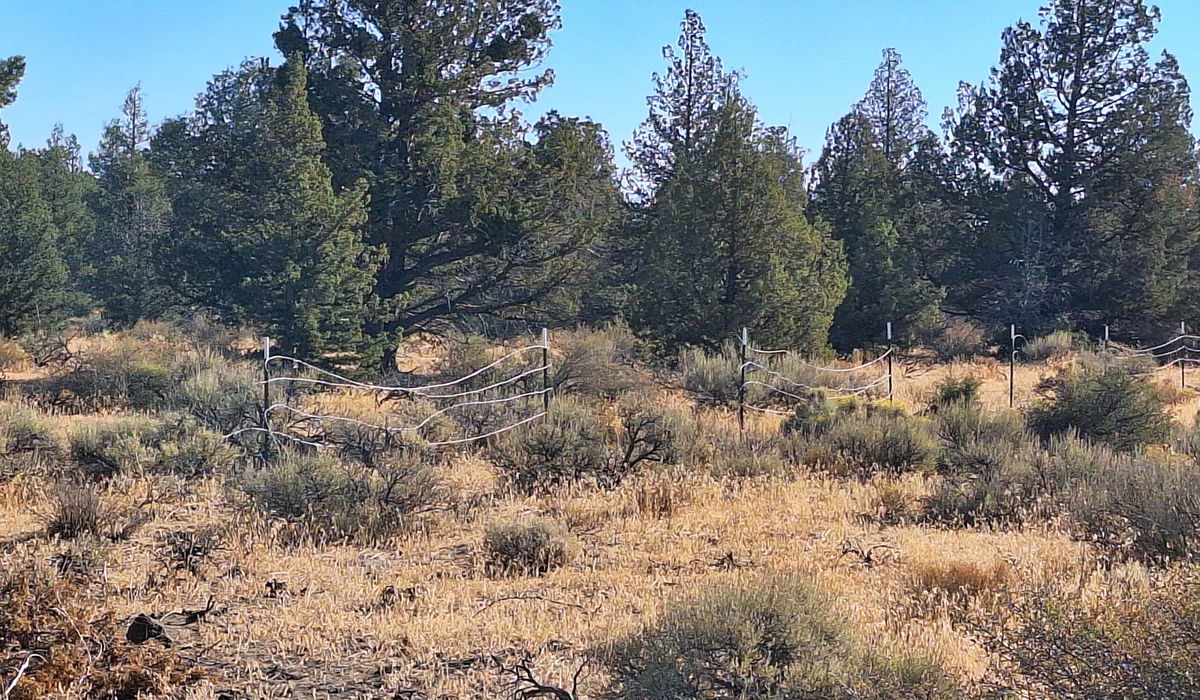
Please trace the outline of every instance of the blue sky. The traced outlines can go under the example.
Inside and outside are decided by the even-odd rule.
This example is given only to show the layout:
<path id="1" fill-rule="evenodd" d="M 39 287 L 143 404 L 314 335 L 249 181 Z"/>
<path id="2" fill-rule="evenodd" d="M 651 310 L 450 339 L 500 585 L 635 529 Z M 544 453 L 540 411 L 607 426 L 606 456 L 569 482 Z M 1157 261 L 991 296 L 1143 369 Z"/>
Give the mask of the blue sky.
<path id="1" fill-rule="evenodd" d="M 549 109 L 599 120 L 608 130 L 618 150 L 645 116 L 651 73 L 662 70 L 661 46 L 675 41 L 685 7 L 699 11 L 708 26 L 709 44 L 728 66 L 746 72 L 745 89 L 767 123 L 789 126 L 802 146 L 814 152 L 820 149 L 826 128 L 863 95 L 884 47 L 896 47 L 930 104 L 931 123 L 935 128 L 943 108 L 954 103 L 958 81 L 981 82 L 998 57 L 1001 31 L 1019 18 L 1035 19 L 1040 0 L 562 0 L 564 28 L 554 35 L 555 45 L 548 65 L 557 71 L 556 84 L 523 110 L 532 118 Z M 0 55 L 24 54 L 30 64 L 17 102 L 0 115 L 9 124 L 14 143 L 41 146 L 56 121 L 79 136 L 86 150 L 94 149 L 104 123 L 116 116 L 126 90 L 140 82 L 152 122 L 185 112 L 212 75 L 251 56 L 275 55 L 270 37 L 289 0 L 0 0 Z M 1159 0 L 1163 18 L 1153 49 L 1173 51 L 1195 86 L 1200 86 L 1200 0 Z"/>

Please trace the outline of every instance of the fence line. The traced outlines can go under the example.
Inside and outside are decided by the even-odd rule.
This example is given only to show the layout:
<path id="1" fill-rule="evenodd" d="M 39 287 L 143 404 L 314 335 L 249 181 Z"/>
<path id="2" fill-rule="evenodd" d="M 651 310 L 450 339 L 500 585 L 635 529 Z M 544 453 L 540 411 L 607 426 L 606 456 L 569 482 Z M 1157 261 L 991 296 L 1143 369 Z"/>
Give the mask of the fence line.
<path id="1" fill-rule="evenodd" d="M 281 412 L 297 417 L 300 423 L 344 422 L 379 431 L 388 435 L 410 433 L 429 447 L 463 444 L 486 439 L 540 419 L 548 415 L 553 388 L 549 385 L 549 371 L 552 366 L 549 360 L 550 343 L 548 330 L 543 327 L 541 342 L 514 350 L 484 366 L 456 379 L 419 386 L 396 386 L 361 382 L 290 356 L 271 353 L 271 338 L 263 337 L 263 379 L 257 383 L 263 386 L 262 406 L 259 425 L 236 430 L 224 436 L 228 439 L 246 433 L 263 433 L 265 440 L 278 446 L 280 438 L 318 448 L 330 447 L 329 443 L 303 439 L 274 428 L 271 421 L 272 415 Z M 270 387 L 275 384 L 304 384 L 390 395 L 398 394 L 435 400 L 458 399 L 479 396 L 541 373 L 542 388 L 506 397 L 461 401 L 434 411 L 415 424 L 399 426 L 380 425 L 345 416 L 311 413 L 285 402 L 271 403 Z M 540 396 L 544 399 L 541 411 L 486 433 L 439 441 L 422 440 L 419 431 L 436 418 L 465 407 L 509 404 Z M 541 364 L 482 387 L 447 393 L 432 393 L 433 390 L 457 387 L 498 367 L 511 359 L 534 350 L 541 352 Z M 293 368 L 304 368 L 317 373 L 321 378 L 298 376 L 271 376 L 271 367 L 273 363 L 291 362 Z"/>

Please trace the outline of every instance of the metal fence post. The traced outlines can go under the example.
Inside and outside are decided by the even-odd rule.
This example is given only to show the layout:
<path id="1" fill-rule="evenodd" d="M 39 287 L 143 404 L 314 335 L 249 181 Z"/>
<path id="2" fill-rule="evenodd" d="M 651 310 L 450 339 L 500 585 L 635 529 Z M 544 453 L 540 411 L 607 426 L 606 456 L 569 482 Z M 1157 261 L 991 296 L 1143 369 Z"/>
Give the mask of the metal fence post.
<path id="1" fill-rule="evenodd" d="M 262 336 L 263 366 L 262 406 L 261 419 L 261 427 L 264 431 L 264 455 L 270 455 L 271 437 L 269 422 L 270 397 L 271 375 L 270 365 L 272 345 L 270 336 Z"/>
<path id="2" fill-rule="evenodd" d="M 892 323 L 887 321 L 886 326 L 886 335 L 888 343 L 887 355 L 888 361 L 888 398 L 891 402 L 894 398 L 894 384 L 893 380 L 894 376 L 893 359 L 894 354 L 892 340 L 893 340 Z"/>
<path id="3" fill-rule="evenodd" d="M 548 412 L 550 408 L 550 398 L 549 361 L 549 329 L 543 326 L 541 343 L 542 347 L 542 365 L 543 401 L 543 411 Z"/>
<path id="4" fill-rule="evenodd" d="M 1110 341 L 1110 329 L 1107 323 L 1104 327 L 1104 333 L 1102 355 L 1102 373 L 1106 373 L 1109 359 Z"/>
<path id="5" fill-rule="evenodd" d="M 1180 383 L 1181 389 L 1186 389 L 1186 376 L 1187 340 L 1182 337 L 1186 335 L 1186 322 L 1180 321 L 1180 336 L 1181 348 L 1177 359 L 1179 363 L 1180 371 Z"/>
<path id="6" fill-rule="evenodd" d="M 1009 403 L 1010 409 L 1015 407 L 1015 363 L 1016 351 L 1015 344 L 1017 335 L 1015 332 L 1015 324 L 1010 324 L 1010 344 L 1009 399 Z"/>
<path id="7" fill-rule="evenodd" d="M 748 328 L 743 327 L 740 342 L 741 347 L 740 352 L 740 358 L 741 362 L 740 371 L 740 382 L 738 396 L 738 410 L 739 430 L 744 433 L 745 425 L 746 374 L 747 365 L 748 339 Z"/>

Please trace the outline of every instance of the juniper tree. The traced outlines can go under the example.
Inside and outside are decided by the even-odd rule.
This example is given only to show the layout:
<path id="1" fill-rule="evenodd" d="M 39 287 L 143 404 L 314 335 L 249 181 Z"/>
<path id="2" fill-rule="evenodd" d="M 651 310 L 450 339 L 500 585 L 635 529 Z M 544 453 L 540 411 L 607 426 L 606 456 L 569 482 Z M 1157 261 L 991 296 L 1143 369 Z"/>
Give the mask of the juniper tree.
<path id="1" fill-rule="evenodd" d="M 167 223 L 171 207 L 161 180 L 152 170 L 147 154 L 151 134 L 139 86 L 127 93 L 122 110 L 122 117 L 107 124 L 98 149 L 90 158 L 90 165 L 98 180 L 90 200 L 95 219 L 95 232 L 88 245 L 87 262 L 89 269 L 87 289 L 103 307 L 105 317 L 113 323 L 126 326 L 144 318 L 159 318 L 175 301 L 162 279 L 178 272 L 161 268 L 163 247 L 168 234 Z"/>
<path id="2" fill-rule="evenodd" d="M 368 243 L 380 247 L 383 257 L 373 288 L 380 304 L 372 331 L 380 336 L 437 326 L 468 315 L 537 315 L 539 303 L 556 288 L 545 255 L 548 245 L 561 257 L 581 259 L 595 232 L 588 220 L 565 219 L 560 212 L 580 211 L 576 197 L 609 196 L 594 189 L 554 185 L 550 189 L 561 200 L 551 205 L 517 186 L 530 178 L 525 128 L 509 107 L 515 100 L 531 98 L 553 80 L 553 72 L 537 69 L 550 47 L 549 32 L 560 25 L 558 4 L 552 0 L 384 0 L 303 0 L 284 20 L 275 42 L 284 55 L 302 54 L 311 72 L 309 103 L 325 125 L 326 157 L 336 184 L 344 186 L 364 178 L 369 184 Z M 571 172 L 565 176 L 578 180 L 587 176 Z"/>
<path id="3" fill-rule="evenodd" d="M 257 59 L 216 77 L 199 100 L 196 114 L 166 123 L 155 141 L 155 162 L 166 177 L 174 203 L 174 236 L 169 256 L 180 271 L 174 286 L 188 302 L 210 309 L 225 321 L 254 325 L 273 336 L 284 349 L 317 360 L 326 353 L 360 353 L 368 349 L 363 333 L 378 256 L 363 243 L 366 201 L 365 182 L 337 189 L 321 157 L 325 149 L 320 121 L 309 108 L 306 93 L 307 72 L 301 60 L 287 60 L 279 69 Z"/>
<path id="4" fill-rule="evenodd" d="M 824 349 L 832 314 L 845 292 L 845 262 L 840 246 L 829 237 L 828 229 L 814 225 L 804 217 L 806 198 L 800 156 L 785 131 L 763 127 L 754 108 L 738 89 L 738 75 L 726 72 L 708 49 L 700 16 L 687 12 L 677 50 L 663 49 L 669 65 L 665 75 L 656 75 L 648 119 L 627 148 L 644 192 L 631 226 L 642 258 L 636 277 L 629 318 L 637 330 L 668 352 L 688 343 L 715 346 L 734 337 L 741 326 L 748 326 L 761 342 L 810 351 Z"/>
<path id="5" fill-rule="evenodd" d="M 24 155 L 20 157 L 9 151 L 7 135 L 0 122 L 0 336 L 14 336 L 52 320 L 61 309 L 66 278 L 66 270 L 59 251 L 58 236 L 51 213 L 43 198 L 39 169 L 36 159 Z M 16 87 L 25 73 L 23 57 L 0 60 L 0 109 L 16 100 Z"/>

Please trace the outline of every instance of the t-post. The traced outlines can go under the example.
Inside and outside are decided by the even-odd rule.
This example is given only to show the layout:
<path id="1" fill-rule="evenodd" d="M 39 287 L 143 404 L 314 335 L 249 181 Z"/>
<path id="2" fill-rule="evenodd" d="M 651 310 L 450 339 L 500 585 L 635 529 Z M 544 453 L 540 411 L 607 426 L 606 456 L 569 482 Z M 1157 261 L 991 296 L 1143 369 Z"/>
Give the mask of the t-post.
<path id="1" fill-rule="evenodd" d="M 1188 350 L 1187 339 L 1183 337 L 1186 335 L 1186 322 L 1180 321 L 1180 335 L 1181 349 L 1177 361 L 1179 361 L 1181 389 L 1186 389 L 1186 370 Z"/>
<path id="2" fill-rule="evenodd" d="M 743 326 L 740 341 L 740 382 L 738 396 L 738 409 L 739 431 L 744 433 L 745 425 L 746 374 L 747 366 L 747 355 L 749 342 L 748 337 L 748 328 Z"/>
<path id="3" fill-rule="evenodd" d="M 892 326 L 892 322 L 886 322 L 886 335 L 888 343 L 887 355 L 888 361 L 888 398 L 891 402 L 894 398 L 893 367 L 893 348 L 892 343 L 893 337 Z"/>
<path id="4" fill-rule="evenodd" d="M 543 327 L 541 336 L 542 356 L 542 368 L 543 398 L 543 410 L 548 413 L 550 408 L 550 396 L 551 392 L 548 373 L 549 369 L 549 333 L 548 328 Z"/>
<path id="5" fill-rule="evenodd" d="M 1016 349 L 1015 345 L 1017 336 L 1015 332 L 1015 324 L 1010 324 L 1010 357 L 1009 380 L 1009 405 L 1011 410 L 1015 405 L 1015 367 Z"/>

